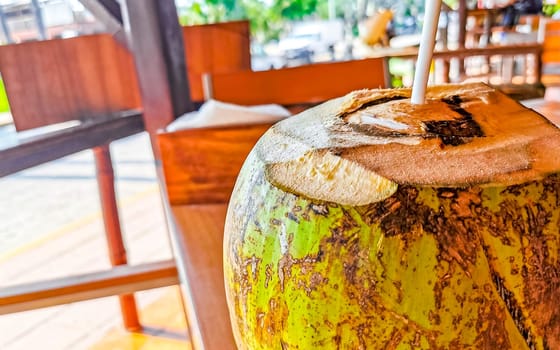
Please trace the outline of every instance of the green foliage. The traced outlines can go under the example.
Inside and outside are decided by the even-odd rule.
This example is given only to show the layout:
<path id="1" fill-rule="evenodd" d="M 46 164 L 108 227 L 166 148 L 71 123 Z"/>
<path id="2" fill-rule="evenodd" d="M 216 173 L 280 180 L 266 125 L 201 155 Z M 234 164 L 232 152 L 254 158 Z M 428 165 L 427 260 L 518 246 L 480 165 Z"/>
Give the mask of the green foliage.
<path id="1" fill-rule="evenodd" d="M 190 25 L 221 22 L 230 20 L 249 19 L 253 35 L 260 41 L 266 41 L 278 38 L 283 28 L 284 21 L 289 20 L 301 20 L 307 16 L 315 14 L 319 5 L 326 8 L 327 0 L 298 0 L 294 1 L 278 0 L 269 1 L 263 0 L 202 0 L 194 2 L 189 6 L 179 8 L 180 23 L 183 25 Z"/>
<path id="2" fill-rule="evenodd" d="M 553 16 L 556 12 L 560 11 L 560 4 L 545 4 L 547 3 L 543 4 L 542 12 L 545 16 L 549 17 Z"/>
<path id="3" fill-rule="evenodd" d="M 276 0 L 273 5 L 272 8 L 279 13 L 280 13 L 283 18 L 290 20 L 300 20 L 307 16 L 315 13 L 317 8 L 318 0 L 298 0 L 294 1 Z"/>
<path id="4" fill-rule="evenodd" d="M 244 19 L 249 19 L 253 37 L 262 42 L 277 39 L 284 29 L 286 21 L 296 21 L 311 17 L 318 19 L 328 19 L 328 0 L 198 0 L 194 0 L 190 5 L 179 7 L 180 23 L 184 25 L 192 25 Z M 424 0 L 355 0 L 351 1 L 335 0 L 335 16 L 349 21 L 357 36 L 357 21 L 366 13 L 358 14 L 359 8 L 366 8 L 358 5 L 361 1 L 368 1 L 370 6 L 376 9 L 383 8 L 389 8 L 393 10 L 395 23 L 397 27 L 406 17 L 418 18 L 424 11 Z M 444 0 L 448 5 L 455 6 L 458 0 Z"/>
<path id="5" fill-rule="evenodd" d="M 0 113 L 7 112 L 10 110 L 8 99 L 6 94 L 4 84 L 1 78 L 0 81 Z"/>

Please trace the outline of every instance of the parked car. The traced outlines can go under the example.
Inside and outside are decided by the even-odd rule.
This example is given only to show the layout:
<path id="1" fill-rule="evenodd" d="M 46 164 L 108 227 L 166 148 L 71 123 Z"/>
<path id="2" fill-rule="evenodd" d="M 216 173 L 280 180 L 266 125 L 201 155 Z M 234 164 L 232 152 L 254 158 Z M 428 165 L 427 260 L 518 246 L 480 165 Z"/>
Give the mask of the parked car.
<path id="1" fill-rule="evenodd" d="M 260 71 L 274 69 L 278 69 L 284 67 L 287 63 L 285 58 L 280 54 L 268 51 L 278 51 L 276 50 L 266 50 L 264 46 L 260 43 L 253 42 L 251 45 L 251 67 L 253 71 Z"/>
<path id="2" fill-rule="evenodd" d="M 291 23 L 291 29 L 286 36 L 279 41 L 279 49 L 285 59 L 289 61 L 299 60 L 309 64 L 317 54 L 330 54 L 334 57 L 334 49 L 335 45 L 343 40 L 344 36 L 343 22 L 339 20 L 330 20 L 328 21 L 317 21 L 295 22 Z"/>
<path id="3" fill-rule="evenodd" d="M 285 38 L 279 43 L 279 47 L 285 59 L 290 60 L 303 60 L 310 64 L 318 42 L 320 42 L 320 33 L 302 33 L 300 34 L 292 35 Z"/>

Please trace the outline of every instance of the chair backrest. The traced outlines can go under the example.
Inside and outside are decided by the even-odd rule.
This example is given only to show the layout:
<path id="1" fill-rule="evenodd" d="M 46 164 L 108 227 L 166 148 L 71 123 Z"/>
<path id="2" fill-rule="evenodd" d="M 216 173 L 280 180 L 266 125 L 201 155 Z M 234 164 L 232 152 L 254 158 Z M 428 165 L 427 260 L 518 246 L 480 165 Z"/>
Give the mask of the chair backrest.
<path id="1" fill-rule="evenodd" d="M 253 105 L 269 103 L 274 103 L 288 106 L 317 103 L 336 97 L 341 96 L 351 91 L 366 88 L 389 87 L 387 66 L 385 58 L 371 58 L 367 59 L 329 63 L 320 63 L 297 67 L 255 72 L 251 71 L 240 71 L 231 73 L 215 74 L 211 75 L 211 90 L 213 98 L 221 101 L 245 105 Z"/>
<path id="2" fill-rule="evenodd" d="M 115 112 L 132 109 L 139 109 L 141 105 L 132 59 L 125 49 L 117 44 L 109 34 L 99 34 L 66 39 L 57 39 L 0 46 L 0 70 L 6 89 L 15 126 L 19 131 L 72 120 L 84 121 L 94 118 L 106 117 Z"/>
<path id="3" fill-rule="evenodd" d="M 72 120 L 88 120 L 92 118 L 105 117 L 113 112 L 131 109 L 141 109 L 141 101 L 133 61 L 129 52 L 121 46 L 108 34 L 96 34 L 67 39 L 57 39 L 0 46 L 0 73 L 4 82 L 15 124 L 18 130 L 24 130 Z M 183 27 L 183 32 L 192 100 L 203 101 L 201 75 L 206 72 L 215 73 L 224 73 L 242 70 L 250 70 L 250 42 L 249 25 L 247 21 L 239 21 L 218 24 Z"/>
<path id="4" fill-rule="evenodd" d="M 251 70 L 250 36 L 249 21 L 234 21 L 230 22 L 203 25 L 187 26 L 183 27 L 183 33 L 186 58 L 191 97 L 193 101 L 204 101 L 201 76 L 207 73 L 214 74 L 227 73 L 246 70 Z"/>

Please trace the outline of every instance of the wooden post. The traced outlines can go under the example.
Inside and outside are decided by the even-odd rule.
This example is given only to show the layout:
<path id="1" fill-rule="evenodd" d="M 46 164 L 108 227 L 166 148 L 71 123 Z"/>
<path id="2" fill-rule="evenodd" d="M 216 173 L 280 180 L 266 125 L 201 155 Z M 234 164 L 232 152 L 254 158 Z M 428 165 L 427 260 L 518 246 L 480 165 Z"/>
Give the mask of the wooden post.
<path id="1" fill-rule="evenodd" d="M 133 53 L 143 104 L 143 113 L 146 129 L 150 134 L 157 167 L 157 172 L 161 188 L 165 188 L 160 162 L 161 156 L 158 143 L 155 136 L 157 131 L 165 127 L 177 117 L 193 109 L 187 77 L 183 34 L 179 22 L 174 0 L 121 0 L 123 23 Z M 206 348 L 201 335 L 200 325 L 194 312 L 185 312 L 189 325 L 189 333 L 193 349 L 201 350 Z M 186 309 L 193 310 L 193 306 L 185 270 L 184 259 L 176 256 L 177 266 L 180 277 L 183 299 Z M 175 228 L 171 227 L 171 240 L 176 247 L 179 243 Z M 164 197 L 164 206 L 168 219 L 170 216 L 170 209 Z M 215 334 L 216 337 L 223 337 L 223 334 Z M 175 253 L 179 250 L 174 248 Z"/>
<path id="2" fill-rule="evenodd" d="M 122 6 L 123 23 L 133 52 L 143 103 L 144 118 L 147 131 L 153 135 L 156 131 L 165 127 L 178 116 L 193 110 L 187 78 L 182 30 L 179 24 L 174 0 L 122 0 Z M 157 158 L 159 159 L 156 142 L 152 142 Z"/>
<path id="3" fill-rule="evenodd" d="M 126 250 L 123 242 L 114 186 L 114 175 L 110 153 L 109 144 L 93 148 L 96 167 L 101 206 L 104 222 L 110 261 L 112 266 L 125 265 L 127 264 Z M 136 331 L 141 329 L 136 306 L 135 298 L 133 294 L 125 294 L 119 296 L 120 305 L 125 328 L 130 331 Z"/>
<path id="4" fill-rule="evenodd" d="M 156 137 L 156 132 L 164 128 L 177 117 L 185 113 L 193 110 L 187 76 L 182 30 L 179 22 L 174 0 L 120 0 L 123 24 L 134 59 L 142 101 L 144 122 L 146 129 L 150 134 L 160 188 L 166 188 L 160 163 L 161 155 Z M 189 324 L 189 333 L 192 340 L 194 349 L 204 349 L 197 346 L 200 337 L 196 320 L 188 317 L 186 313 Z M 179 263 L 177 267 L 182 280 L 183 302 L 188 304 L 190 300 L 184 281 L 185 272 L 184 267 Z M 170 209 L 165 194 L 161 193 L 165 215 L 170 218 Z M 170 234 L 172 242 L 175 235 Z"/>

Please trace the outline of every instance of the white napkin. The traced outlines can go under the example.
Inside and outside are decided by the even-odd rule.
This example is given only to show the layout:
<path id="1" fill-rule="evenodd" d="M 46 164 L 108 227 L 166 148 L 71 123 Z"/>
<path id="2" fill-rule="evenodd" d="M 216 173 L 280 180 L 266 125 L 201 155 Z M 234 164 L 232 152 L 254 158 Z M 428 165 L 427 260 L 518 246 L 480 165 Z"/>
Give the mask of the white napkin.
<path id="1" fill-rule="evenodd" d="M 290 111 L 279 105 L 273 104 L 250 106 L 242 106 L 213 100 L 209 100 L 202 105 L 198 111 L 187 113 L 178 118 L 167 126 L 166 130 L 171 132 L 184 129 L 232 125 L 264 123 L 269 122 L 275 122 L 290 116 Z"/>

